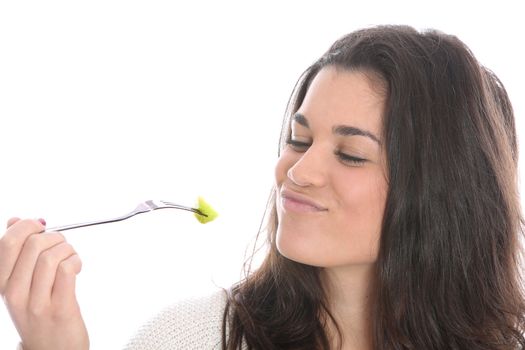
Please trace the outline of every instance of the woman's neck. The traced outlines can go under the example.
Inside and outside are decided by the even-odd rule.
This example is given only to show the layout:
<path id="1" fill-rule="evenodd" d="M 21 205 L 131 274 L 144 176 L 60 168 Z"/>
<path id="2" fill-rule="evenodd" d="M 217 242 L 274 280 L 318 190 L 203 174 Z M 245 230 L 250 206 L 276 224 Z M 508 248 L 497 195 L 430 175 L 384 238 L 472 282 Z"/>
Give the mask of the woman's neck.
<path id="1" fill-rule="evenodd" d="M 361 350 L 372 348 L 371 333 L 370 301 L 371 283 L 374 266 L 373 264 L 364 264 L 340 267 L 323 268 L 322 277 L 326 287 L 328 307 L 339 327 L 343 339 L 342 349 Z M 329 335 L 333 335 L 331 339 L 337 339 L 335 329 L 332 324 L 327 331 Z"/>

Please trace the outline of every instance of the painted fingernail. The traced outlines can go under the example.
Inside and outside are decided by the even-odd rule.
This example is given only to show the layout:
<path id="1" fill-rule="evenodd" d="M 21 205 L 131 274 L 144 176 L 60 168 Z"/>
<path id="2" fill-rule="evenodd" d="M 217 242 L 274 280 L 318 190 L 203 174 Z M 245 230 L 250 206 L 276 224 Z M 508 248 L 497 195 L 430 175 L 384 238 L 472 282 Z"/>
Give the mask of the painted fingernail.
<path id="1" fill-rule="evenodd" d="M 45 219 L 41 218 L 38 219 L 38 220 L 41 224 L 45 226 L 46 224 L 46 223 Z"/>

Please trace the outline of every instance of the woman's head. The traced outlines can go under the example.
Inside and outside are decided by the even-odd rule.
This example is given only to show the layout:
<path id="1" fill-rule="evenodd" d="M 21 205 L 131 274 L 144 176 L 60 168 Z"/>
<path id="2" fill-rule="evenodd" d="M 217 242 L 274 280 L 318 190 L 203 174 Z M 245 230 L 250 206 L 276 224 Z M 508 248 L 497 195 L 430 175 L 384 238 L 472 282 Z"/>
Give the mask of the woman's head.
<path id="1" fill-rule="evenodd" d="M 479 64 L 465 45 L 455 37 L 432 31 L 420 33 L 409 27 L 387 26 L 357 31 L 340 39 L 316 62 L 305 73 L 289 106 L 289 114 L 282 134 L 280 159 L 276 168 L 278 214 L 283 213 L 280 194 L 283 189 L 301 193 L 314 200 L 352 203 L 339 212 L 344 218 L 331 222 L 341 234 L 338 249 L 365 249 L 370 257 L 374 257 L 385 204 L 388 200 L 386 224 L 401 217 L 416 224 L 416 219 L 439 220 L 443 225 L 453 224 L 460 216 L 446 218 L 441 216 L 450 215 L 463 200 L 485 194 L 480 183 L 472 184 L 477 172 L 482 178 L 489 171 L 501 171 L 492 167 L 489 161 L 506 162 L 506 170 L 500 178 L 506 182 L 516 165 L 510 157 L 516 145 L 509 136 L 504 114 L 494 108 L 494 86 L 485 69 Z M 318 229 L 311 217 L 329 217 L 332 213 L 328 210 L 314 215 L 283 214 L 279 216 L 279 227 L 276 242 L 285 255 L 293 249 L 305 249 L 310 231 Z M 372 131 L 381 142 L 381 147 L 365 137 L 341 137 L 334 132 L 337 123 Z M 330 240 L 329 232 L 317 232 L 321 238 L 312 240 L 314 251 L 331 250 L 338 243 Z M 339 152 L 368 160 L 360 164 L 345 162 L 346 168 L 334 164 Z M 303 126 L 310 118 L 329 132 L 316 137 L 314 129 Z M 324 198 L 324 187 L 333 192 L 332 198 Z M 413 236 L 398 245 L 409 244 Z M 449 244 L 461 237 L 450 237 Z"/>
<path id="2" fill-rule="evenodd" d="M 486 348 L 491 344 L 500 344 L 502 348 L 522 340 L 525 307 L 518 267 L 519 235 L 524 231 L 517 186 L 517 144 L 513 112 L 504 88 L 495 75 L 481 65 L 458 38 L 435 31 L 420 32 L 406 26 L 381 26 L 356 31 L 340 39 L 302 75 L 291 98 L 281 135 L 280 158 L 277 166 L 275 199 L 270 207 L 268 233 L 270 251 L 262 266 L 239 287 L 239 293 L 249 291 L 251 298 L 264 295 L 277 304 L 276 308 L 257 309 L 255 302 L 251 306 L 260 321 L 280 313 L 284 324 L 311 317 L 321 321 L 304 321 L 304 332 L 309 332 L 321 344 L 327 343 L 321 314 L 330 313 L 318 267 L 367 263 L 374 263 L 374 340 L 377 348 L 401 349 Z M 355 132 L 356 127 L 375 137 L 340 135 Z M 360 163 L 349 156 L 368 160 Z"/>

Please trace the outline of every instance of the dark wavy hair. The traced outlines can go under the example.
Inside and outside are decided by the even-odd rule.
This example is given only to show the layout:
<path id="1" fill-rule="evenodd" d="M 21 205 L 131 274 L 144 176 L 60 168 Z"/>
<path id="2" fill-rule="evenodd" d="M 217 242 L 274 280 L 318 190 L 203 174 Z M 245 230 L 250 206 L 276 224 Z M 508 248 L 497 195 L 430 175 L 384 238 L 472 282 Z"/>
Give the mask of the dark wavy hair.
<path id="1" fill-rule="evenodd" d="M 388 191 L 382 224 L 379 252 L 375 267 L 372 316 L 374 349 L 525 349 L 525 304 L 520 267 L 522 256 L 520 241 L 525 226 L 520 206 L 518 184 L 518 148 L 513 111 L 506 91 L 496 75 L 479 63 L 465 44 L 456 37 L 434 30 L 420 32 L 408 26 L 379 26 L 356 31 L 337 40 L 328 51 L 302 74 L 290 98 L 281 135 L 280 148 L 289 133 L 290 118 L 300 106 L 312 80 L 323 67 L 334 66 L 346 70 L 372 73 L 382 81 L 386 98 L 382 135 L 387 153 Z M 335 322 L 327 305 L 325 286 L 321 283 L 320 268 L 301 264 L 283 257 L 276 248 L 275 237 L 278 224 L 274 195 L 269 200 L 264 230 L 267 234 L 268 251 L 262 264 L 230 289 L 223 321 L 223 350 L 241 349 L 242 343 L 248 349 L 329 349 L 332 343 L 327 332 L 327 322 Z M 337 334 L 341 345 L 342 333 L 336 323 Z"/>

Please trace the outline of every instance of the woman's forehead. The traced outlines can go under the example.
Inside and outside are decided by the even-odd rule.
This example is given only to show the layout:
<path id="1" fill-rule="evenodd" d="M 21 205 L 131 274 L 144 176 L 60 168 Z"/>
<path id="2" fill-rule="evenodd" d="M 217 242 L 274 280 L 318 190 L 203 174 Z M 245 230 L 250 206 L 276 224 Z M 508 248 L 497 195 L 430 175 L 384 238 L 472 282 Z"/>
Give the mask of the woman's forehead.
<path id="1" fill-rule="evenodd" d="M 367 130 L 372 134 L 381 135 L 382 119 L 386 97 L 377 89 L 377 84 L 372 81 L 366 72 L 355 70 L 345 70 L 330 66 L 320 70 L 318 74 L 314 77 L 296 114 L 301 116 L 313 127 L 323 125 L 329 127 L 337 125 L 345 125 Z M 291 118 L 293 123 L 295 118 Z"/>

